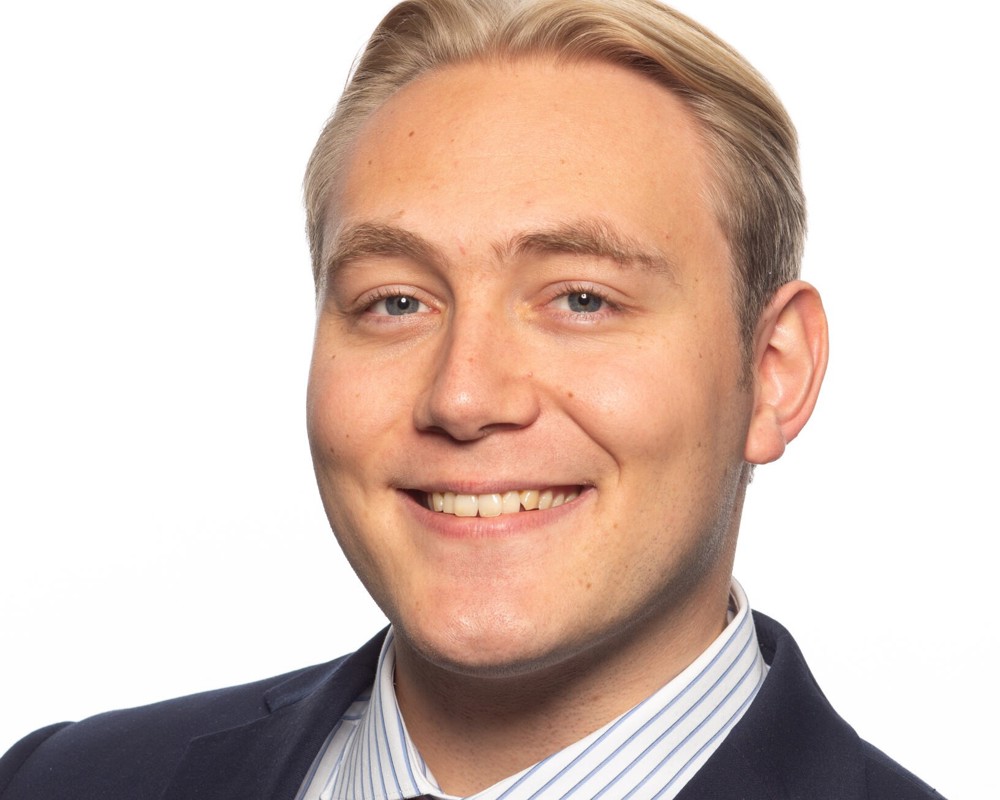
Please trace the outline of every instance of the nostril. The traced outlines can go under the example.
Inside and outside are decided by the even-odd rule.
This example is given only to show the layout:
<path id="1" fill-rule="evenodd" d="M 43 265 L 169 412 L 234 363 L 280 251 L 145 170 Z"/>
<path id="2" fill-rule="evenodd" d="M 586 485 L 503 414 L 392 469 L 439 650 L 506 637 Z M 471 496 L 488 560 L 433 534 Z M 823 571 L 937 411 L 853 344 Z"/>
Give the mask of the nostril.
<path id="1" fill-rule="evenodd" d="M 414 421 L 418 430 L 441 433 L 458 442 L 475 441 L 499 431 L 520 429 L 532 424 L 538 416 L 540 405 L 535 382 L 518 369 L 517 350 L 501 331 L 479 324 L 471 329 L 459 321 L 455 322 L 445 347 L 437 355 L 427 374 L 427 381 L 414 408 Z"/>

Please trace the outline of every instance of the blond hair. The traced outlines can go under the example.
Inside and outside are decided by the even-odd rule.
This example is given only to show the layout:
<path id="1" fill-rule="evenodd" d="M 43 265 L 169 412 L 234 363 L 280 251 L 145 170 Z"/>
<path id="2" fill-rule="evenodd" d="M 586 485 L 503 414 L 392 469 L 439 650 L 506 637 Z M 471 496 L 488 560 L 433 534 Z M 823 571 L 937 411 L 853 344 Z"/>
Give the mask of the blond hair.
<path id="1" fill-rule="evenodd" d="M 380 23 L 358 61 L 338 105 L 325 126 L 308 163 L 304 184 L 308 231 L 315 275 L 320 275 L 326 206 L 362 125 L 392 94 L 423 74 L 442 66 L 485 60 L 505 61 L 544 55 L 562 62 L 594 60 L 616 64 L 651 78 L 679 96 L 699 123 L 711 157 L 714 180 L 710 200 L 732 252 L 735 290 L 734 301 L 747 357 L 760 313 L 778 287 L 798 276 L 805 234 L 805 205 L 799 175 L 796 132 L 786 111 L 766 81 L 729 45 L 685 16 L 652 0 L 406 0 L 395 7 Z"/>

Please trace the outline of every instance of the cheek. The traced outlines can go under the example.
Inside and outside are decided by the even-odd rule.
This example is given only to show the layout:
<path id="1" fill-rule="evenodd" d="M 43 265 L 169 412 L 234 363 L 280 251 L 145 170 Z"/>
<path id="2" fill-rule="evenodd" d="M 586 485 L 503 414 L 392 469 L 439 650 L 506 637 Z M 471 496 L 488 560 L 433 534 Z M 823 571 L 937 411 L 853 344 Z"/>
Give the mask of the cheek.
<path id="1" fill-rule="evenodd" d="M 707 412 L 698 401 L 698 393 L 692 383 L 690 374 L 682 375 L 676 359 L 658 358 L 656 353 L 640 351 L 637 356 L 623 357 L 620 350 L 596 359 L 584 369 L 562 369 L 559 383 L 568 412 L 595 441 L 610 452 L 623 451 L 628 453 L 659 452 L 664 444 L 674 439 L 679 431 L 694 424 L 701 415 Z"/>
<path id="2" fill-rule="evenodd" d="M 334 356 L 327 360 L 315 355 L 309 377 L 307 396 L 307 427 L 314 460 L 317 470 L 326 470 L 343 458 L 344 452 L 350 444 L 352 427 L 351 396 L 357 394 L 357 387 L 340 379 Z"/>
<path id="3" fill-rule="evenodd" d="M 703 337 L 690 337 L 710 346 L 673 346 L 679 336 L 641 339 L 637 346 L 608 353 L 559 370 L 557 382 L 566 411 L 595 443 L 611 454 L 621 468 L 669 468 L 671 464 L 699 470 L 711 460 L 729 461 L 742 458 L 743 444 L 739 429 L 747 394 L 739 386 L 739 366 L 737 348 L 723 348 Z"/>
<path id="4" fill-rule="evenodd" d="M 314 458 L 326 469 L 352 465 L 363 466 L 365 452 L 378 444 L 379 433 L 406 416 L 400 376 L 391 369 L 381 366 L 371 358 L 351 357 L 351 353 L 332 355 L 317 352 L 314 356 L 310 371 L 307 395 L 307 425 Z"/>
<path id="5" fill-rule="evenodd" d="M 372 382 L 379 376 L 362 362 L 352 364 L 348 356 L 314 355 L 310 372 L 307 396 L 307 426 L 320 495 L 333 531 L 350 563 L 377 599 L 383 595 L 379 578 L 389 557 L 385 550 L 389 543 L 363 536 L 365 531 L 388 530 L 383 505 L 371 502 L 372 478 L 386 459 L 379 457 L 379 433 L 385 429 L 385 418 L 389 412 L 380 400 L 386 395 L 373 389 Z"/>

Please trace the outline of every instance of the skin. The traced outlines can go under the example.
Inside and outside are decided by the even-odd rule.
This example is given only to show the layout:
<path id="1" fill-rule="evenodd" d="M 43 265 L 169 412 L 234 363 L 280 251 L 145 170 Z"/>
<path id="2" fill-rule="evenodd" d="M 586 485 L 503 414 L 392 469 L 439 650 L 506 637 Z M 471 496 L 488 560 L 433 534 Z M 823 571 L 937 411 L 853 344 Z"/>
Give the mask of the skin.
<path id="1" fill-rule="evenodd" d="M 774 459 L 808 416 L 823 369 L 805 370 L 804 361 L 825 360 L 825 327 L 808 321 L 823 314 L 811 286 L 789 285 L 764 316 L 754 349 L 760 380 L 748 389 L 742 371 L 728 245 L 706 201 L 709 171 L 698 127 L 679 100 L 662 87 L 613 65 L 530 61 L 504 65 L 467 64 L 436 71 L 399 91 L 368 121 L 353 150 L 327 222 L 327 272 L 320 280 L 317 332 L 308 393 L 308 424 L 318 482 L 329 520 L 348 558 L 397 631 L 397 694 L 410 734 L 445 791 L 473 793 L 586 735 L 666 684 L 722 631 L 748 461 Z M 485 518 L 463 518 L 430 511 L 419 501 L 428 490 L 482 493 L 552 486 L 578 487 L 580 497 L 556 509 Z M 567 232 L 614 239 L 622 248 L 573 247 Z"/>

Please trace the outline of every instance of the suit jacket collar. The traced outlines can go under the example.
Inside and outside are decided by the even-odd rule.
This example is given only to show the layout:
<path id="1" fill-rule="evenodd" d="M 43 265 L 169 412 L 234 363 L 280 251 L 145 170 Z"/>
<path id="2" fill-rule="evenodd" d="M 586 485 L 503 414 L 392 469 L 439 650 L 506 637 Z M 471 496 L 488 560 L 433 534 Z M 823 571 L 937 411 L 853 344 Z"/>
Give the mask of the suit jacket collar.
<path id="1" fill-rule="evenodd" d="M 717 800 L 721 797 L 766 800 L 807 797 L 811 800 L 838 800 L 864 796 L 865 770 L 860 741 L 854 731 L 837 715 L 819 689 L 791 635 L 774 620 L 754 612 L 760 646 L 771 669 L 756 699 L 716 752 L 680 793 L 678 800 Z M 244 725 L 193 738 L 162 800 L 292 800 L 324 741 L 351 703 L 372 684 L 384 631 L 351 656 L 321 667 L 307 670 L 265 691 L 265 699 L 269 714 Z"/>
<path id="2" fill-rule="evenodd" d="M 809 798 L 813 800 L 842 800 L 867 796 L 865 765 L 860 739 L 854 731 L 832 708 L 810 672 L 798 647 L 787 630 L 770 618 L 754 612 L 760 645 L 770 671 L 753 703 L 719 748 L 678 796 L 678 800 L 716 800 L 722 797 L 742 798 L 746 800 L 776 800 L 780 798 Z"/>
<path id="3" fill-rule="evenodd" d="M 321 667 L 306 670 L 265 691 L 265 701 L 270 713 L 247 724 L 197 737 L 191 741 L 164 795 L 162 800 L 292 800 L 327 736 L 353 701 L 372 684 L 385 630 L 352 655 Z"/>

